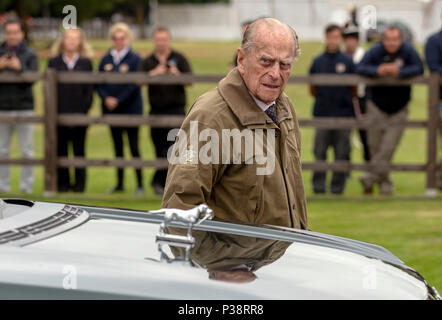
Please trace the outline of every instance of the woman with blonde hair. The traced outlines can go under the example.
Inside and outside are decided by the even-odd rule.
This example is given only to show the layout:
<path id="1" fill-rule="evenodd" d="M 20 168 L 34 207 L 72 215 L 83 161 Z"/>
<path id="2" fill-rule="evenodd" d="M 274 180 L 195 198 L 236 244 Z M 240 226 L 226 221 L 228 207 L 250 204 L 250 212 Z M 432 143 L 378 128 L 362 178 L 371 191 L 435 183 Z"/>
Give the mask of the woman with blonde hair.
<path id="1" fill-rule="evenodd" d="M 130 46 L 133 36 L 132 32 L 127 24 L 123 23 L 117 23 L 111 27 L 109 34 L 112 41 L 113 46 L 101 60 L 99 67 L 99 72 L 116 72 L 121 73 L 136 72 L 141 59 L 139 55 L 133 51 Z M 102 110 L 103 114 L 126 114 L 141 115 L 143 110 L 141 91 L 140 87 L 135 84 L 103 84 L 97 86 L 97 90 L 102 100 Z M 119 127 L 110 126 L 116 157 L 123 158 L 123 136 L 126 132 L 129 142 L 130 151 L 135 159 L 140 157 L 138 142 L 139 132 L 139 127 Z M 117 185 L 109 191 L 111 193 L 123 191 L 124 171 L 122 168 L 118 168 L 117 175 Z M 136 169 L 137 185 L 136 194 L 144 194 L 141 169 Z"/>
<path id="2" fill-rule="evenodd" d="M 81 29 L 67 29 L 54 44 L 51 51 L 53 55 L 48 64 L 48 68 L 53 68 L 60 72 L 81 72 L 93 71 L 91 59 L 93 54 L 86 40 L 84 33 Z M 58 84 L 58 113 L 63 114 L 69 114 L 74 113 L 87 114 L 92 104 L 93 90 L 93 86 L 86 84 Z M 87 126 L 58 126 L 58 138 L 57 149 L 59 157 L 67 157 L 70 143 L 73 149 L 73 153 L 75 157 L 84 157 L 85 153 L 85 141 Z M 83 168 L 75 168 L 75 183 L 71 183 L 69 168 L 58 168 L 58 180 L 57 182 L 58 192 L 66 192 L 70 190 L 77 192 L 83 192 L 86 184 L 86 170 Z"/>

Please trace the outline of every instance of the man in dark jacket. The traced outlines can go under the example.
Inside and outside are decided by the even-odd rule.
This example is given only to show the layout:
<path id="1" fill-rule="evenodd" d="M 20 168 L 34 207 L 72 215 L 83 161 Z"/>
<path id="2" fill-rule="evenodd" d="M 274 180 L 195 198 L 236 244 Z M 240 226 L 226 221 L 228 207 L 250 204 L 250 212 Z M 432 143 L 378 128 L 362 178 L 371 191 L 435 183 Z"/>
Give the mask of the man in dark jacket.
<path id="1" fill-rule="evenodd" d="M 36 54 L 34 50 L 30 48 L 24 40 L 24 30 L 22 22 L 18 20 L 8 20 L 4 25 L 4 29 L 6 41 L 0 47 L 0 72 L 13 72 L 38 71 L 38 62 Z M 32 89 L 32 84 L 24 83 L 0 83 L 0 115 L 32 115 L 34 107 Z M 20 124 L 0 124 L 0 158 L 4 158 L 9 156 L 11 138 L 15 129 L 18 137 L 21 153 L 23 158 L 31 158 L 34 156 L 33 143 L 33 124 L 22 123 Z M 22 167 L 20 186 L 22 192 L 29 193 L 32 191 L 33 183 L 34 179 L 33 174 L 33 168 L 29 166 Z M 10 172 L 9 166 L 0 166 L 0 192 L 9 192 L 10 188 L 9 184 Z"/>
<path id="2" fill-rule="evenodd" d="M 425 53 L 426 59 L 430 72 L 436 72 L 442 75 L 442 30 L 430 36 L 428 40 L 425 47 Z M 438 188 L 442 191 L 442 158 L 440 164 L 441 168 L 438 172 L 437 182 L 438 184 Z M 441 121 L 442 119 L 442 85 L 440 88 L 440 102 L 438 108 Z M 440 125 L 440 137 L 442 141 L 442 128 Z"/>
<path id="3" fill-rule="evenodd" d="M 191 67 L 184 55 L 172 49 L 170 45 L 171 38 L 169 31 L 166 27 L 160 26 L 155 29 L 153 36 L 153 40 L 155 48 L 154 53 L 149 56 L 141 62 L 139 70 L 146 71 L 151 75 L 165 75 L 163 74 L 177 75 L 181 73 L 191 73 Z M 185 86 L 180 84 L 165 85 L 161 84 L 149 85 L 148 95 L 151 108 L 150 115 L 184 115 L 186 102 Z M 156 151 L 157 158 L 166 158 L 168 149 L 173 143 L 167 140 L 167 136 L 170 128 L 151 128 L 151 135 Z M 167 169 L 157 169 L 153 178 L 152 187 L 157 195 L 163 195 L 167 174 Z"/>
<path id="4" fill-rule="evenodd" d="M 310 86 L 311 93 L 315 98 L 314 108 L 313 113 L 314 117 L 354 117 L 354 112 L 352 100 L 352 95 L 356 94 L 355 90 L 348 86 L 319 86 Z M 342 32 L 339 26 L 333 24 L 326 27 L 325 33 L 326 37 L 326 51 L 314 59 L 313 63 L 310 69 L 310 74 L 319 74 L 323 73 L 332 74 L 350 74 L 355 72 L 355 67 L 351 57 L 341 52 L 339 48 L 342 41 Z M 334 149 L 335 160 L 348 160 L 350 152 L 350 129 L 344 129 L 338 130 L 332 129 L 317 129 L 315 134 L 314 147 L 315 160 L 326 161 L 327 150 L 331 145 Z M 345 172 L 334 172 L 331 183 L 331 192 L 335 194 L 342 194 L 345 186 L 346 176 Z M 313 188 L 315 193 L 325 193 L 326 171 L 315 171 L 313 174 Z"/>
<path id="5" fill-rule="evenodd" d="M 367 90 L 367 113 L 369 120 L 375 123 L 385 122 L 387 126 L 381 129 L 368 129 L 368 136 L 371 158 L 371 162 L 377 169 L 367 172 L 361 179 L 365 194 L 372 194 L 374 184 L 379 184 L 380 193 L 387 195 L 393 193 L 393 185 L 389 177 L 389 171 L 375 166 L 379 164 L 389 164 L 398 145 L 403 132 L 403 127 L 398 127 L 397 124 L 406 123 L 408 111 L 407 105 L 410 100 L 411 86 L 369 86 Z M 392 76 L 398 78 L 417 76 L 423 73 L 423 65 L 416 50 L 409 44 L 403 42 L 400 29 L 394 26 L 389 26 L 384 32 L 381 42 L 374 45 L 366 54 L 357 67 L 357 72 L 363 75 L 373 77 Z"/>

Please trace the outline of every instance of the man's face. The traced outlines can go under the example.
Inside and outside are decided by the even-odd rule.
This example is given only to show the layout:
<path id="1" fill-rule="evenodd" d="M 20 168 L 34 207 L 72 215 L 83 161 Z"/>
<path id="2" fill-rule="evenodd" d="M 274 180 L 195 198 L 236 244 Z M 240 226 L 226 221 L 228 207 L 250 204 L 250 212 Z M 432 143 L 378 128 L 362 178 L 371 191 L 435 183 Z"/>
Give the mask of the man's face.
<path id="1" fill-rule="evenodd" d="M 344 38 L 344 44 L 346 53 L 347 52 L 354 53 L 356 50 L 359 44 L 358 38 L 353 36 L 349 36 Z"/>
<path id="2" fill-rule="evenodd" d="M 9 47 L 14 47 L 20 44 L 20 43 L 24 38 L 24 34 L 19 24 L 17 23 L 11 23 L 6 25 L 5 30 L 5 36 L 6 42 Z"/>
<path id="3" fill-rule="evenodd" d="M 254 41 L 255 45 L 248 50 L 238 49 L 238 69 L 248 89 L 257 98 L 265 103 L 269 103 L 274 101 L 281 95 L 284 90 L 291 72 L 294 61 L 294 41 L 293 36 L 287 33 L 269 36 L 265 29 L 257 30 Z"/>
<path id="4" fill-rule="evenodd" d="M 382 40 L 383 45 L 386 51 L 390 54 L 395 54 L 400 48 L 402 44 L 401 34 L 399 30 L 397 29 L 387 29 L 384 34 Z"/>
<path id="5" fill-rule="evenodd" d="M 342 35 L 340 30 L 336 29 L 327 33 L 326 34 L 326 50 L 329 52 L 335 52 L 339 50 L 340 45 L 342 41 Z"/>
<path id="6" fill-rule="evenodd" d="M 156 51 L 160 53 L 164 53 L 168 51 L 170 47 L 170 36 L 168 32 L 164 31 L 158 31 L 154 34 L 153 39 L 154 44 L 155 48 L 155 52 Z"/>

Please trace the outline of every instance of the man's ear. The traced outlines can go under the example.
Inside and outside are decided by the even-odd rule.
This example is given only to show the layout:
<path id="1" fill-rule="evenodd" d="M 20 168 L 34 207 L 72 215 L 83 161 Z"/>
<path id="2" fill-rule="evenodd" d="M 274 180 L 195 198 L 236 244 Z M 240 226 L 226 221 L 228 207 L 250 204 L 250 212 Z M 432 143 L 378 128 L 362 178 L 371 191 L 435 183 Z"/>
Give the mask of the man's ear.
<path id="1" fill-rule="evenodd" d="M 245 70 L 245 66 L 244 64 L 245 60 L 245 54 L 244 49 L 240 48 L 238 48 L 237 51 L 237 63 L 238 69 L 242 74 Z"/>

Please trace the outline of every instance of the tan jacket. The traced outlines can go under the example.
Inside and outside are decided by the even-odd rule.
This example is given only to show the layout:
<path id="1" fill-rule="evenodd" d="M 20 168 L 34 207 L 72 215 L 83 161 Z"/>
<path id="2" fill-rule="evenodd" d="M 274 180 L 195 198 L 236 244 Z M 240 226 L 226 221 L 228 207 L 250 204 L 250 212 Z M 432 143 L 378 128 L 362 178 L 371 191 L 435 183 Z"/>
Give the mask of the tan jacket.
<path id="1" fill-rule="evenodd" d="M 206 268 L 216 270 L 229 270 L 247 263 L 253 272 L 264 266 L 274 262 L 284 255 L 285 251 L 293 242 L 289 242 L 281 241 L 244 236 L 195 230 L 191 233 L 195 238 L 195 246 L 191 249 L 190 254 L 191 260 Z M 171 246 L 170 249 L 176 258 L 185 256 L 185 249 Z M 168 227 L 168 233 L 183 235 L 187 234 L 187 229 L 174 228 Z"/>
<path id="2" fill-rule="evenodd" d="M 305 195 L 301 172 L 300 152 L 301 146 L 299 126 L 291 103 L 286 95 L 282 94 L 276 101 L 277 117 L 279 127 L 258 107 L 249 93 L 236 67 L 225 78 L 220 81 L 218 86 L 197 99 L 187 115 L 181 127 L 187 134 L 189 149 L 185 163 L 170 164 L 163 199 L 163 208 L 173 208 L 188 209 L 205 202 L 214 211 L 215 219 L 221 221 L 276 225 L 303 229 L 307 229 L 307 217 Z M 219 158 L 218 164 L 211 163 L 205 164 L 195 161 L 207 141 L 198 142 L 198 150 L 193 150 L 190 140 L 191 121 L 198 121 L 198 132 L 207 129 L 212 129 L 221 137 L 225 129 L 251 130 L 264 129 L 264 151 L 267 141 L 268 129 L 274 129 L 275 135 L 274 151 L 275 157 L 273 174 L 257 175 L 257 169 L 266 165 L 257 163 L 257 159 L 246 159 L 245 143 L 241 144 L 240 163 L 232 163 L 235 151 L 231 142 L 227 163 Z M 222 151 L 222 144 L 220 140 L 218 149 L 220 158 L 226 153 Z M 215 154 L 208 152 L 209 156 Z"/>

